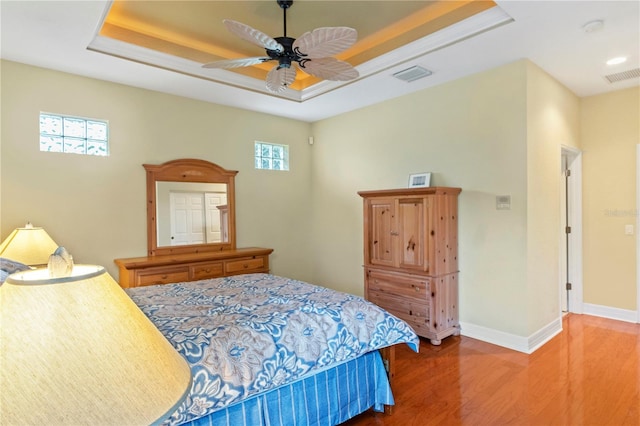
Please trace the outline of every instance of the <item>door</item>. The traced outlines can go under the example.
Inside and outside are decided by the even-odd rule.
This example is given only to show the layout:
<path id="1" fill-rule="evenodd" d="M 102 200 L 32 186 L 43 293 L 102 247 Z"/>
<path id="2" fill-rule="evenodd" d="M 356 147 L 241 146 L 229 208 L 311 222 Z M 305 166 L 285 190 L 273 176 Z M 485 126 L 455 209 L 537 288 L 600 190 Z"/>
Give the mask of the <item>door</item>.
<path id="1" fill-rule="evenodd" d="M 562 312 L 583 313 L 582 260 L 582 172 L 581 151 L 571 147 L 562 147 L 561 153 L 560 206 L 561 204 L 560 219 L 560 257 L 559 262 L 560 268 L 559 281 L 560 307 Z"/>
<path id="2" fill-rule="evenodd" d="M 204 224 L 205 220 L 204 209 L 204 194 L 201 192 L 170 192 L 170 199 L 171 246 L 180 245 L 199 244 L 205 241 L 205 232 Z"/>
<path id="3" fill-rule="evenodd" d="M 569 276 L 570 254 L 570 243 L 571 229 L 569 209 L 570 209 L 569 196 L 569 184 L 571 176 L 571 171 L 568 165 L 568 159 L 567 154 L 563 153 L 562 157 L 561 184 L 561 236 L 560 251 L 561 255 L 560 268 L 560 278 L 561 312 L 569 312 L 569 295 L 573 285 Z"/>
<path id="4" fill-rule="evenodd" d="M 636 294 L 637 301 L 636 305 L 637 315 L 637 322 L 640 323 L 640 214 L 636 214 L 636 226 L 635 230 L 636 234 L 636 282 L 637 289 Z M 636 206 L 636 212 L 640 212 L 640 144 L 637 145 L 636 166 Z"/>
<path id="5" fill-rule="evenodd" d="M 226 193 L 210 193 L 208 192 L 204 194 L 205 200 L 205 213 L 206 235 L 206 243 L 212 243 L 224 241 L 222 227 L 221 215 L 218 206 L 227 204 Z"/>

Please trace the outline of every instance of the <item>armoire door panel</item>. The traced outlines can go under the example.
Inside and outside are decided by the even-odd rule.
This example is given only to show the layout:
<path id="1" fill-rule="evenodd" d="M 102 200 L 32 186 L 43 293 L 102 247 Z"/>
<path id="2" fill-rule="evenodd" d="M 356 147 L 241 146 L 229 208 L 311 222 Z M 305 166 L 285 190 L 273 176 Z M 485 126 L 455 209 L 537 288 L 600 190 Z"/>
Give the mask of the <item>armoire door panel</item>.
<path id="1" fill-rule="evenodd" d="M 394 266 L 394 254 L 393 245 L 394 241 L 393 230 L 393 225 L 395 220 L 393 200 L 388 200 L 383 199 L 372 201 L 369 206 L 370 214 L 370 259 L 371 263 L 378 265 Z"/>
<path id="2" fill-rule="evenodd" d="M 421 199 L 398 199 L 398 215 L 399 245 L 398 252 L 400 261 L 398 266 L 409 268 L 424 269 L 425 263 L 425 258 L 424 254 L 425 246 L 424 230 L 425 214 L 424 201 Z"/>

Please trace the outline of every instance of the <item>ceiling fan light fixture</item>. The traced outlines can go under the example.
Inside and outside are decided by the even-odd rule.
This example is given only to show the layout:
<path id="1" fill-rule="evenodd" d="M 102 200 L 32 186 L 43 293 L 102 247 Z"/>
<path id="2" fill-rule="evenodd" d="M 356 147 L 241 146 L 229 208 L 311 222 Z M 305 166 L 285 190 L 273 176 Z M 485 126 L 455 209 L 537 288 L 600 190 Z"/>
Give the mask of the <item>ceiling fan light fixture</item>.
<path id="1" fill-rule="evenodd" d="M 586 33 L 591 33 L 599 31 L 604 28 L 604 21 L 599 19 L 595 20 L 593 20 L 588 22 L 582 26 L 583 31 Z"/>
<path id="2" fill-rule="evenodd" d="M 392 74 L 392 76 L 400 80 L 407 82 L 412 82 L 419 79 L 429 76 L 433 74 L 433 72 L 427 69 L 420 66 L 413 66 L 406 69 Z"/>
<path id="3" fill-rule="evenodd" d="M 303 69 L 306 73 L 325 80 L 342 81 L 353 80 L 359 76 L 358 71 L 348 63 L 337 59 L 332 56 L 351 47 L 357 41 L 357 30 L 347 27 L 323 27 L 305 33 L 297 39 L 286 36 L 286 10 L 293 4 L 293 0 L 277 0 L 278 5 L 283 9 L 284 33 L 282 37 L 273 38 L 247 25 L 231 20 L 225 19 L 223 23 L 231 33 L 245 40 L 264 48 L 267 56 L 251 58 L 229 59 L 203 64 L 203 68 L 233 68 L 253 65 L 273 60 L 279 61 L 277 65 L 267 74 L 266 85 L 267 90 L 276 93 L 281 92 L 295 80 L 296 71 L 291 62 L 297 62 L 299 68 Z"/>

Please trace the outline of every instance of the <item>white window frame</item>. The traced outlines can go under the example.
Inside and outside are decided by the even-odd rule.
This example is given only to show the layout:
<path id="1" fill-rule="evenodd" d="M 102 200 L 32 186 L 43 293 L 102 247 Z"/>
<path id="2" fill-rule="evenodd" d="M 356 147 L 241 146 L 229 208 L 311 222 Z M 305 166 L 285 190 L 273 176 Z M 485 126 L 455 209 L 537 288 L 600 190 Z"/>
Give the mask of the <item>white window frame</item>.
<path id="1" fill-rule="evenodd" d="M 107 120 L 45 112 L 41 111 L 39 115 L 39 149 L 43 152 L 69 153 L 96 156 L 109 156 L 110 152 L 109 139 L 109 123 Z M 55 133 L 46 132 L 49 129 L 43 128 L 43 121 L 50 117 L 61 120 L 62 124 L 60 131 Z M 64 133 L 68 126 L 65 126 L 65 120 L 79 122 L 83 122 L 84 134 L 74 134 Z M 94 138 L 87 134 L 87 128 L 95 124 L 99 128 L 104 128 L 103 132 Z"/>
<path id="2" fill-rule="evenodd" d="M 262 170 L 289 171 L 289 146 L 287 145 L 273 143 L 261 141 L 255 141 L 254 146 L 254 168 Z M 282 153 L 281 158 L 277 157 L 274 157 L 270 154 L 274 148 L 282 149 Z M 263 155 L 266 151 L 262 148 L 266 148 L 267 155 Z M 281 166 L 277 168 L 277 164 L 281 164 Z"/>

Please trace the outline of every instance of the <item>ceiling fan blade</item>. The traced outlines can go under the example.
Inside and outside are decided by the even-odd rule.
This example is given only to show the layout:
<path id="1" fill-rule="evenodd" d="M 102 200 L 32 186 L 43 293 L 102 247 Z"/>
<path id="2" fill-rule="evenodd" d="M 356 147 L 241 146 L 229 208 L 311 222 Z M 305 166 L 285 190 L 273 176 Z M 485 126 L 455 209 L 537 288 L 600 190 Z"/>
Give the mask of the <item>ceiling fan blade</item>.
<path id="1" fill-rule="evenodd" d="M 296 73 L 295 69 L 293 67 L 287 68 L 278 66 L 274 66 L 268 74 L 266 80 L 266 86 L 269 91 L 276 93 L 278 93 L 286 89 L 286 87 L 293 83 L 295 79 Z"/>
<path id="2" fill-rule="evenodd" d="M 285 49 L 279 43 L 271 37 L 249 26 L 233 20 L 226 19 L 222 21 L 228 30 L 235 35 L 245 40 L 265 48 L 266 49 L 281 52 Z"/>
<path id="3" fill-rule="evenodd" d="M 322 27 L 305 33 L 297 39 L 293 44 L 293 50 L 301 56 L 311 58 L 322 58 L 332 56 L 345 50 L 353 45 L 357 39 L 357 30 L 347 27 Z"/>
<path id="4" fill-rule="evenodd" d="M 272 59 L 269 57 L 253 57 L 249 58 L 245 58 L 222 60 L 207 63 L 201 66 L 204 68 L 225 68 L 223 69 L 232 68 L 245 67 L 254 65 L 262 63 Z"/>
<path id="5" fill-rule="evenodd" d="M 326 80 L 339 81 L 346 81 L 355 79 L 359 76 L 359 72 L 350 64 L 332 57 L 312 59 L 300 62 L 300 68 L 309 74 Z"/>

